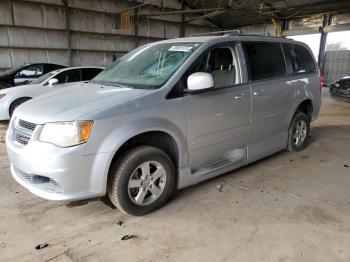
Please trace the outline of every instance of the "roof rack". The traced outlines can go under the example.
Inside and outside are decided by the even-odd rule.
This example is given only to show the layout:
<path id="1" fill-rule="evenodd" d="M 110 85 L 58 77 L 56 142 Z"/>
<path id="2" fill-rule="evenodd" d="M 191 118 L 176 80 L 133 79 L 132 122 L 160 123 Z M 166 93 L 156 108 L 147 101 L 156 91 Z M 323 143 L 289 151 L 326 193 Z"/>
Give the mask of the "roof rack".
<path id="1" fill-rule="evenodd" d="M 226 30 L 224 31 L 216 31 L 204 33 L 194 34 L 190 36 L 192 37 L 197 36 L 201 36 L 216 35 L 221 34 L 227 36 L 241 34 L 240 30 Z"/>
<path id="2" fill-rule="evenodd" d="M 276 36 L 271 36 L 269 32 L 255 33 L 241 33 L 241 31 L 237 29 L 235 30 L 231 30 L 217 31 L 202 33 L 190 35 L 190 37 L 201 36 L 219 35 L 226 36 L 242 35 L 251 36 L 261 36 L 274 37 Z"/>
<path id="3" fill-rule="evenodd" d="M 267 36 L 271 37 L 271 36 L 269 32 L 264 32 L 262 33 L 254 33 L 248 34 L 246 35 L 260 36 Z"/>

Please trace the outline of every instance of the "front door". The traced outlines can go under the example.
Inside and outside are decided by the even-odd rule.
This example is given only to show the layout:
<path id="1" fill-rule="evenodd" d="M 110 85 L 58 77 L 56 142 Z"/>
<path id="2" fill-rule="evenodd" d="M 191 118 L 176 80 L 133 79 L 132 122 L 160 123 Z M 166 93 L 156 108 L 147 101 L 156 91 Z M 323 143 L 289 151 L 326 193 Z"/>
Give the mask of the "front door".
<path id="1" fill-rule="evenodd" d="M 186 95 L 185 100 L 187 115 L 187 134 L 190 165 L 193 173 L 205 170 L 210 170 L 222 167 L 242 165 L 246 162 L 246 149 L 248 138 L 248 132 L 250 120 L 251 102 L 251 92 L 249 84 L 242 84 L 242 73 L 235 45 L 229 46 L 226 45 L 214 48 L 207 52 L 201 59 L 204 63 L 199 66 L 197 71 L 204 71 L 213 75 L 215 85 L 213 89 L 199 93 Z"/>

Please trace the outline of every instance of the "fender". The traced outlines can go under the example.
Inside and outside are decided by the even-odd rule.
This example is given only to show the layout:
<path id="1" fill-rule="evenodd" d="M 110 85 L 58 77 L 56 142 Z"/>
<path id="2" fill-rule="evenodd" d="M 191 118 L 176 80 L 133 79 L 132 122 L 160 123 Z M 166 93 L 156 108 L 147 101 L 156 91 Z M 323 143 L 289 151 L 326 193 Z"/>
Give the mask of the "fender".
<path id="1" fill-rule="evenodd" d="M 184 132 L 176 124 L 166 119 L 156 117 L 158 118 L 148 118 L 135 120 L 127 124 L 117 126 L 113 129 L 105 126 L 109 123 L 104 121 L 94 124 L 94 130 L 97 134 L 103 130 L 114 130 L 107 135 L 103 137 L 101 141 L 92 141 L 86 145 L 84 152 L 86 155 L 95 154 L 107 154 L 106 161 L 102 166 L 101 163 L 94 167 L 103 178 L 99 177 L 98 183 L 102 182 L 102 186 L 104 186 L 104 192 L 107 184 L 107 179 L 110 166 L 117 151 L 126 142 L 134 137 L 143 133 L 154 131 L 160 131 L 168 134 L 173 138 L 177 145 L 179 152 L 179 164 L 178 168 L 181 175 L 183 169 L 187 169 L 188 165 L 188 154 L 186 138 L 185 139 Z M 117 123 L 114 121 L 108 121 L 111 122 Z"/>

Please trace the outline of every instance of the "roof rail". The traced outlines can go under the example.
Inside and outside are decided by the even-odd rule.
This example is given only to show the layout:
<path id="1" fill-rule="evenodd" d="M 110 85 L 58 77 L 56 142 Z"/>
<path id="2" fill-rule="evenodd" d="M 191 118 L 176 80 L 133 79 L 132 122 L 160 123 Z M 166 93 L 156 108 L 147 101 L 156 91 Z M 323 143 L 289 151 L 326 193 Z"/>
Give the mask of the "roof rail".
<path id="1" fill-rule="evenodd" d="M 256 36 L 254 35 L 259 36 L 269 36 L 270 37 L 271 36 L 269 32 L 264 32 L 260 33 L 250 33 L 246 35 L 251 35 Z"/>
<path id="2" fill-rule="evenodd" d="M 241 34 L 240 30 L 226 30 L 224 31 L 216 31 L 204 33 L 202 33 L 190 35 L 191 37 L 198 36 L 203 36 L 214 35 L 221 34 L 227 36 Z"/>

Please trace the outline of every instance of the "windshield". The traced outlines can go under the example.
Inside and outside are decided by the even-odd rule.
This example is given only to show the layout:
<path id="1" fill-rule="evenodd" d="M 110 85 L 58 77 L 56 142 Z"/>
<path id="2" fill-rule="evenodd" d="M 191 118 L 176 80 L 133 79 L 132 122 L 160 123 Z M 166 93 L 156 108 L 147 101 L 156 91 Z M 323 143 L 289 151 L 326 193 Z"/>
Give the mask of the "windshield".
<path id="1" fill-rule="evenodd" d="M 11 75 L 14 73 L 15 73 L 25 67 L 29 65 L 26 64 L 24 64 L 17 66 L 13 67 L 10 69 L 6 71 L 1 75 L 5 76 Z"/>
<path id="2" fill-rule="evenodd" d="M 184 61 L 200 46 L 200 43 L 164 43 L 162 44 L 144 46 L 136 49 L 122 57 L 114 63 L 108 68 L 101 72 L 93 81 L 108 85 L 120 85 L 129 87 L 150 89 L 157 88 L 164 84 Z"/>
<path id="3" fill-rule="evenodd" d="M 55 74 L 56 73 L 51 72 L 49 73 L 48 73 L 42 76 L 31 82 L 31 84 L 40 84 L 44 83 L 44 82 Z"/>

